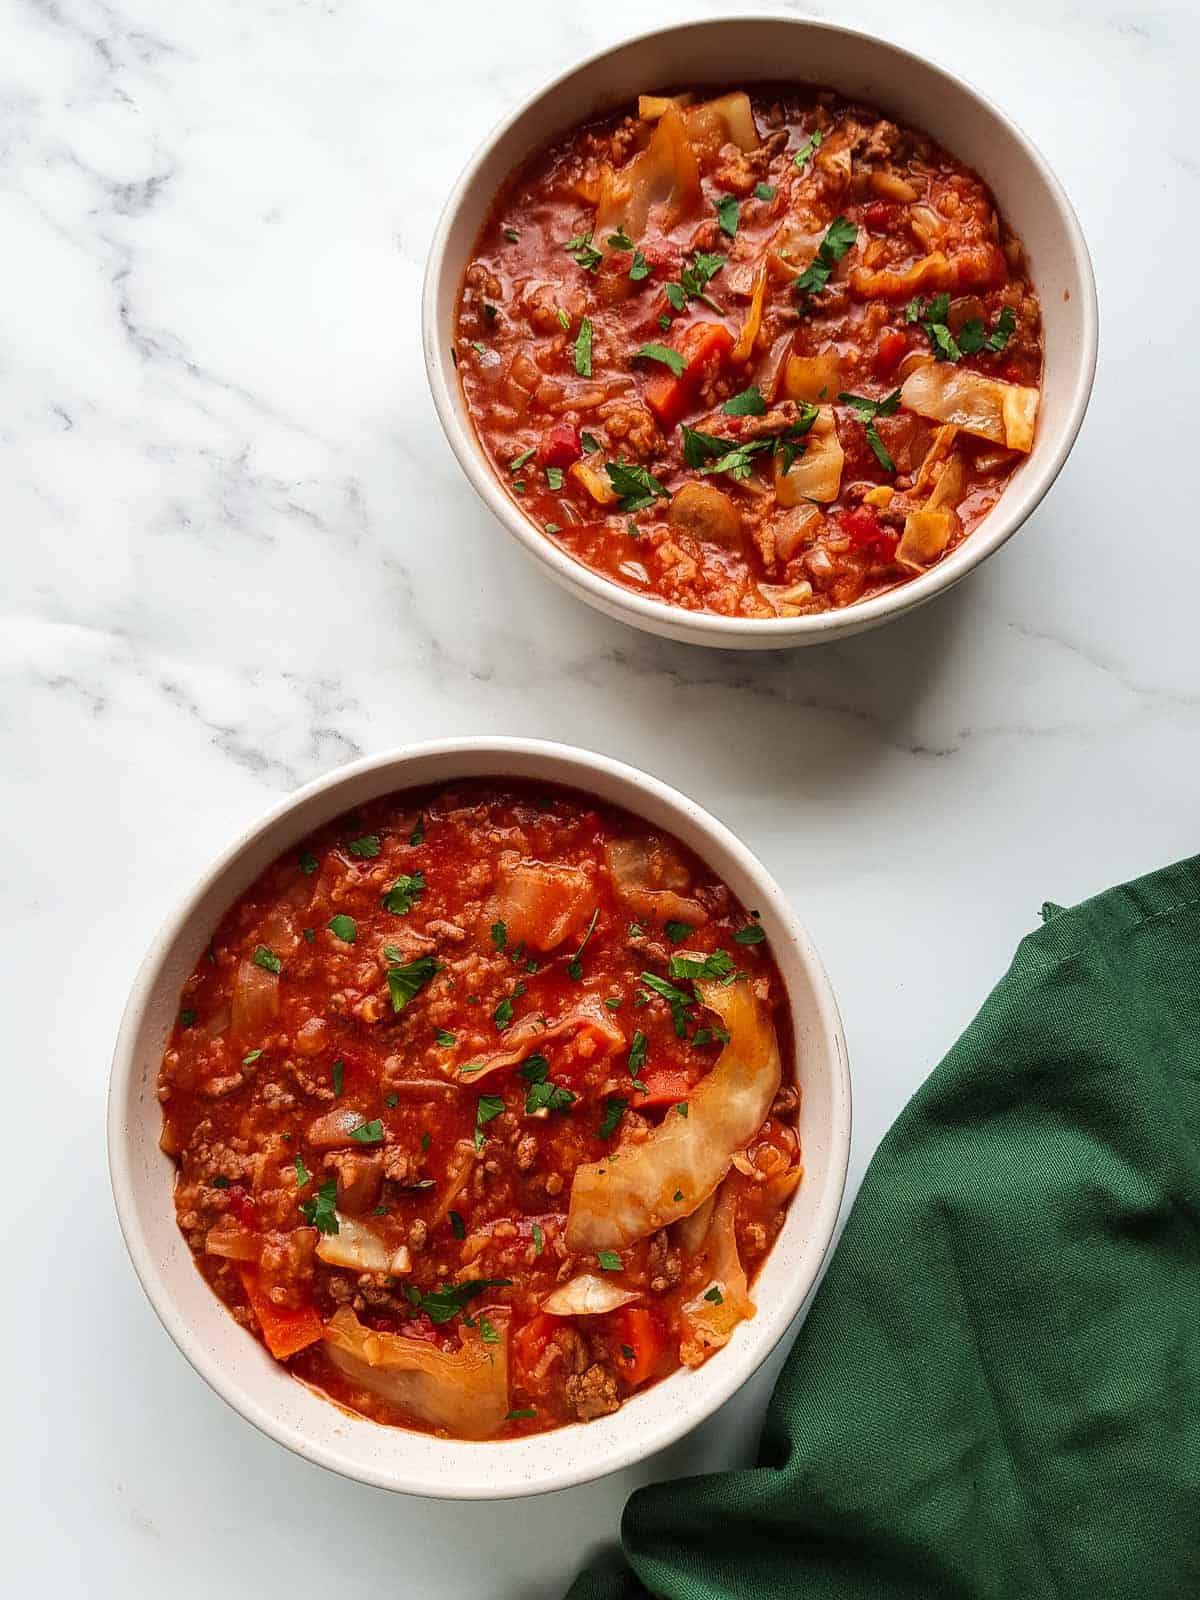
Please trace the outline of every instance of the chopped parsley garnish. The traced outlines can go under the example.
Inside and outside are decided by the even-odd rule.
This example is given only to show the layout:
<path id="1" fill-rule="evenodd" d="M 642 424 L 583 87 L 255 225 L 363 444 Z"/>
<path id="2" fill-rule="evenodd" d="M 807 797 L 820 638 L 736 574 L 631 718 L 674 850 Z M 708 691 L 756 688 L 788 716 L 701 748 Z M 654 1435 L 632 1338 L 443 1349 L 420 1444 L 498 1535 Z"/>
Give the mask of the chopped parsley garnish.
<path id="1" fill-rule="evenodd" d="M 668 313 L 661 313 L 658 318 L 658 323 L 661 329 L 665 331 L 670 328 L 672 319 Z"/>
<path id="2" fill-rule="evenodd" d="M 714 1284 L 704 1293 L 704 1299 L 718 1306 L 723 1304 L 723 1297 L 718 1286 Z"/>
<path id="3" fill-rule="evenodd" d="M 485 1137 L 483 1130 L 486 1124 L 504 1111 L 504 1102 L 501 1096 L 485 1095 L 480 1097 L 477 1106 L 476 1124 L 474 1136 L 475 1148 L 477 1152 L 482 1151 Z"/>
<path id="4" fill-rule="evenodd" d="M 650 275 L 652 268 L 642 251 L 638 249 L 634 253 L 633 259 L 630 266 L 628 276 L 633 282 L 641 281 Z"/>
<path id="5" fill-rule="evenodd" d="M 793 288 L 806 302 L 826 285 L 836 263 L 845 256 L 856 240 L 858 231 L 857 226 L 843 216 L 839 216 L 831 223 L 820 244 L 813 260 L 794 282 Z"/>
<path id="6" fill-rule="evenodd" d="M 764 182 L 760 182 L 755 186 L 754 193 L 755 197 L 762 201 L 769 201 L 775 198 L 777 192 L 777 188 Z"/>
<path id="7" fill-rule="evenodd" d="M 556 467 L 550 466 L 545 469 L 545 475 L 548 488 L 553 492 L 561 491 L 564 482 L 563 469 Z"/>
<path id="8" fill-rule="evenodd" d="M 435 957 L 426 955 L 407 963 L 388 966 L 386 976 L 394 1012 L 401 1012 L 415 996 L 443 966 Z M 394 947 L 387 946 L 384 953 L 391 962 L 399 953 L 394 951 Z"/>
<path id="9" fill-rule="evenodd" d="M 619 1255 L 615 1252 L 607 1250 L 598 1251 L 596 1258 L 601 1268 L 606 1271 L 622 1271 L 622 1263 Z"/>
<path id="10" fill-rule="evenodd" d="M 533 1222 L 531 1229 L 535 1252 L 535 1256 L 540 1256 L 544 1249 L 544 1233 L 539 1223 Z"/>
<path id="11" fill-rule="evenodd" d="M 973 318 L 964 323 L 958 334 L 958 345 L 963 355 L 974 355 L 985 349 L 993 353 L 1001 352 L 1006 346 L 1015 328 L 1016 321 L 1014 312 L 1008 307 L 1003 307 L 991 332 L 987 332 L 982 319 Z"/>
<path id="12" fill-rule="evenodd" d="M 316 932 L 315 928 L 304 928 L 303 933 L 304 940 L 311 945 L 315 942 Z"/>
<path id="13" fill-rule="evenodd" d="M 605 1113 L 598 1131 L 598 1136 L 603 1139 L 609 1139 L 615 1131 L 618 1124 L 628 1105 L 628 1101 L 621 1097 L 609 1097 L 606 1101 Z"/>
<path id="14" fill-rule="evenodd" d="M 634 241 L 626 234 L 623 223 L 617 231 L 609 235 L 606 241 L 609 247 L 615 250 L 628 251 L 634 249 Z"/>
<path id="15" fill-rule="evenodd" d="M 360 1144 L 365 1145 L 382 1143 L 384 1138 L 384 1132 L 382 1123 L 378 1118 L 368 1122 L 365 1122 L 355 1129 L 350 1130 L 350 1137 Z"/>
<path id="16" fill-rule="evenodd" d="M 414 1285 L 405 1286 L 404 1293 L 409 1302 L 420 1312 L 424 1312 L 435 1325 L 444 1324 L 463 1311 L 469 1302 L 490 1288 L 511 1287 L 512 1279 L 479 1279 L 461 1282 L 424 1293 Z"/>
<path id="17" fill-rule="evenodd" d="M 734 941 L 744 945 L 751 945 L 763 942 L 766 936 L 763 928 L 755 921 L 734 932 Z"/>
<path id="18" fill-rule="evenodd" d="M 628 1058 L 628 1069 L 631 1077 L 637 1078 L 645 1065 L 647 1052 L 647 1040 L 645 1034 L 640 1030 L 635 1030 L 631 1043 Z"/>
<path id="19" fill-rule="evenodd" d="M 767 405 L 757 385 L 751 385 L 747 389 L 732 397 L 723 404 L 722 411 L 726 416 L 761 416 L 767 413 Z"/>
<path id="20" fill-rule="evenodd" d="M 247 1053 L 242 1059 L 242 1066 L 251 1064 L 262 1056 L 263 1052 L 261 1048 L 257 1048 Z"/>
<path id="21" fill-rule="evenodd" d="M 519 239 L 519 231 L 510 226 L 503 230 L 505 239 L 510 242 L 517 242 Z"/>
<path id="22" fill-rule="evenodd" d="M 500 1343 L 500 1334 L 485 1315 L 480 1314 L 478 1321 L 481 1339 L 484 1343 L 493 1344 Z"/>
<path id="23" fill-rule="evenodd" d="M 619 496 L 619 508 L 624 512 L 634 512 L 651 506 L 659 499 L 670 499 L 669 493 L 657 479 L 645 468 L 639 465 L 626 463 L 620 460 L 606 464 L 605 469 L 613 489 Z"/>
<path id="24" fill-rule="evenodd" d="M 225 1176 L 217 1176 L 212 1179 L 211 1183 L 211 1187 L 222 1190 L 230 1188 L 230 1179 Z"/>
<path id="25" fill-rule="evenodd" d="M 664 928 L 665 935 L 672 944 L 680 944 L 694 932 L 693 926 L 681 921 L 668 921 Z"/>
<path id="26" fill-rule="evenodd" d="M 418 819 L 409 837 L 409 842 L 410 846 L 419 846 L 424 842 L 425 834 L 425 819 L 422 813 Z"/>
<path id="27" fill-rule="evenodd" d="M 668 347 L 655 343 L 646 343 L 635 354 L 634 359 L 652 360 L 667 366 L 675 377 L 681 377 L 686 369 L 686 362 L 683 356 Z"/>
<path id="28" fill-rule="evenodd" d="M 544 523 L 544 532 L 550 535 L 561 533 L 561 525 L 552 522 Z"/>
<path id="29" fill-rule="evenodd" d="M 686 1010 L 695 1002 L 692 996 L 665 980 L 649 972 L 642 972 L 641 981 L 648 988 L 668 1001 L 671 1009 L 674 1027 L 677 1037 L 686 1038 L 687 1024 Z M 680 958 L 672 957 L 672 964 Z"/>
<path id="30" fill-rule="evenodd" d="M 456 1239 L 463 1240 L 466 1235 L 466 1230 L 464 1221 L 461 1215 L 455 1210 L 450 1210 L 448 1213 L 453 1235 Z"/>
<path id="31" fill-rule="evenodd" d="M 364 859 L 372 859 L 380 855 L 381 845 L 379 837 L 375 835 L 365 835 L 350 841 L 347 845 L 348 852 L 353 856 Z"/>
<path id="32" fill-rule="evenodd" d="M 299 858 L 299 866 L 301 871 L 306 875 L 311 875 L 318 870 L 319 863 L 316 857 L 310 851 L 303 851 Z"/>
<path id="33" fill-rule="evenodd" d="M 516 472 L 528 462 L 535 455 L 535 447 L 530 447 L 513 458 L 508 464 L 509 472 Z"/>
<path id="34" fill-rule="evenodd" d="M 282 970 L 282 961 L 276 954 L 267 947 L 261 944 L 256 947 L 253 956 L 253 963 L 258 966 L 275 974 L 279 974 Z"/>
<path id="35" fill-rule="evenodd" d="M 295 1159 L 296 1182 L 298 1187 L 303 1187 L 311 1181 L 310 1176 L 302 1157 L 298 1155 Z"/>
<path id="36" fill-rule="evenodd" d="M 673 1202 L 677 1203 L 683 1201 L 683 1192 L 680 1190 L 676 1190 L 673 1196 Z"/>
<path id="37" fill-rule="evenodd" d="M 340 940 L 347 943 L 355 943 L 357 935 L 357 927 L 355 919 L 345 914 L 336 914 L 328 923 L 329 930 Z"/>
<path id="38" fill-rule="evenodd" d="M 628 926 L 628 936 L 632 939 L 640 939 L 645 937 L 645 929 L 635 922 L 631 922 Z"/>
<path id="39" fill-rule="evenodd" d="M 494 946 L 499 951 L 503 951 L 507 943 L 507 933 L 506 924 L 502 921 L 497 921 L 491 925 L 490 936 Z"/>
<path id="40" fill-rule="evenodd" d="M 189 1029 L 194 1025 L 197 1013 L 194 1009 L 188 1008 L 181 1011 L 179 1015 L 179 1021 L 182 1028 Z"/>
<path id="41" fill-rule="evenodd" d="M 308 1223 L 316 1228 L 321 1234 L 335 1235 L 340 1231 L 336 1213 L 336 1203 L 337 1183 L 335 1178 L 321 1184 L 314 1196 L 300 1203 L 299 1208 Z"/>
<path id="42" fill-rule="evenodd" d="M 558 308 L 556 313 L 559 324 L 564 332 L 569 331 L 570 325 L 570 317 L 565 309 Z"/>
<path id="43" fill-rule="evenodd" d="M 597 906 L 594 910 L 582 940 L 574 956 L 568 964 L 567 971 L 573 981 L 578 981 L 582 976 L 582 958 L 595 930 L 598 921 L 599 911 Z"/>
<path id="44" fill-rule="evenodd" d="M 686 1119 L 689 1115 L 689 1106 L 688 1102 L 684 1101 L 676 1104 L 674 1108 L 679 1115 Z"/>
<path id="45" fill-rule="evenodd" d="M 499 314 L 498 309 L 495 305 L 487 302 L 482 302 L 482 309 L 486 319 L 490 322 L 495 321 Z"/>
<path id="46" fill-rule="evenodd" d="M 798 168 L 802 168 L 812 157 L 823 141 L 824 135 L 820 129 L 816 129 L 799 148 L 793 158 L 793 164 Z"/>
<path id="47" fill-rule="evenodd" d="M 738 481 L 750 477 L 756 456 L 778 454 L 782 472 L 786 474 L 798 454 L 803 454 L 806 445 L 802 442 L 819 415 L 819 406 L 811 404 L 801 405 L 799 418 L 778 434 L 742 443 L 701 432 L 683 425 L 682 432 L 683 455 L 687 464 L 705 475 L 725 473 Z"/>
<path id="48" fill-rule="evenodd" d="M 839 400 L 853 409 L 858 419 L 864 423 L 867 441 L 875 456 L 887 472 L 895 472 L 895 466 L 875 426 L 875 419 L 880 416 L 890 416 L 898 410 L 900 403 L 900 389 L 898 388 L 882 400 L 878 401 L 844 392 L 838 394 Z"/>
<path id="49" fill-rule="evenodd" d="M 518 1071 L 518 1075 L 528 1084 L 524 1109 L 526 1116 L 542 1110 L 566 1112 L 576 1100 L 576 1095 L 564 1087 L 553 1083 L 549 1077 L 549 1064 L 546 1058 L 538 1053 L 530 1056 Z"/>
<path id="50" fill-rule="evenodd" d="M 385 1096 L 385 1104 L 390 1108 L 395 1108 L 398 1103 L 398 1093 L 394 1091 Z"/>
<path id="51" fill-rule="evenodd" d="M 477 355 L 481 356 L 487 353 L 487 347 L 480 341 L 471 341 L 471 348 L 475 351 Z"/>
<path id="52" fill-rule="evenodd" d="M 389 1214 L 389 1208 L 385 1205 L 381 1204 L 374 1207 L 371 1214 L 374 1216 L 385 1216 Z"/>
<path id="53" fill-rule="evenodd" d="M 381 898 L 382 908 L 395 915 L 407 915 L 424 892 L 426 887 L 426 882 L 423 872 L 419 871 L 413 874 L 401 874 L 392 886 Z"/>
<path id="54" fill-rule="evenodd" d="M 435 1042 L 441 1047 L 446 1048 L 454 1046 L 456 1042 L 455 1035 L 441 1028 L 434 1029 Z"/>
<path id="55" fill-rule="evenodd" d="M 577 373 L 581 376 L 588 378 L 592 376 L 593 325 L 590 319 L 583 317 L 574 345 L 574 362 Z"/>
<path id="56" fill-rule="evenodd" d="M 608 996 L 604 1001 L 605 1006 L 609 1009 L 615 1011 L 620 1010 L 622 1003 L 622 997 L 618 996 Z"/>
<path id="57" fill-rule="evenodd" d="M 533 1408 L 510 1410 L 506 1415 L 505 1420 L 507 1421 L 532 1419 L 536 1417 L 536 1410 Z"/>
<path id="58" fill-rule="evenodd" d="M 720 979 L 730 977 L 734 971 L 733 959 L 726 950 L 719 949 L 701 958 L 686 955 L 673 955 L 670 959 L 669 971 L 672 977 L 694 980 L 704 978 Z"/>
<path id="59" fill-rule="evenodd" d="M 584 271 L 593 272 L 597 269 L 603 258 L 601 252 L 593 247 L 592 240 L 592 229 L 580 234 L 567 241 L 563 248 Z"/>
<path id="60" fill-rule="evenodd" d="M 905 320 L 909 323 L 919 322 L 937 359 L 958 362 L 963 353 L 947 325 L 950 299 L 948 292 L 942 292 L 926 301 L 917 295 L 906 305 Z"/>
<path id="61" fill-rule="evenodd" d="M 985 341 L 987 349 L 995 354 L 1005 349 L 1016 327 L 1015 314 L 1011 308 L 1005 306 L 999 314 L 997 320 Z"/>
<path id="62" fill-rule="evenodd" d="M 422 1134 L 419 1147 L 422 1152 L 428 1151 L 431 1143 L 431 1136 L 427 1130 Z"/>
<path id="63" fill-rule="evenodd" d="M 340 1098 L 343 1088 L 345 1065 L 344 1060 L 339 1058 L 332 1063 L 331 1070 L 331 1077 L 334 1096 Z"/>
<path id="64" fill-rule="evenodd" d="M 739 218 L 739 204 L 735 196 L 726 196 L 715 202 L 715 207 L 717 214 L 720 230 L 732 239 L 737 233 Z"/>
<path id="65" fill-rule="evenodd" d="M 590 454 L 599 451 L 601 447 L 599 443 L 591 433 L 584 431 L 581 434 L 581 446 L 585 454 Z"/>
<path id="66" fill-rule="evenodd" d="M 502 1032 L 512 1024 L 514 1010 L 512 999 L 506 996 L 497 1005 L 493 1013 L 493 1019 L 498 1030 Z"/>

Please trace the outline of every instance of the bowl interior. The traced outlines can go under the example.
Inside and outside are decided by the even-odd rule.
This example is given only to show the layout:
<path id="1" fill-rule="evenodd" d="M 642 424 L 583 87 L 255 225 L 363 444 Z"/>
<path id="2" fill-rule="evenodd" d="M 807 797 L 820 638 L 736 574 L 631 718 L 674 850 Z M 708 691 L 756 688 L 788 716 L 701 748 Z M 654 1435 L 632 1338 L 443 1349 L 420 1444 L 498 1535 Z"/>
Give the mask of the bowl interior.
<path id="1" fill-rule="evenodd" d="M 464 173 L 447 205 L 430 256 L 424 306 L 426 361 L 436 406 L 460 462 L 488 507 L 556 577 L 606 612 L 672 637 L 747 648 L 853 632 L 921 603 L 960 578 L 1015 531 L 1053 480 L 1077 433 L 1090 392 L 1096 345 L 1095 293 L 1089 258 L 1068 200 L 1038 152 L 997 108 L 953 75 L 888 42 L 832 25 L 797 18 L 727 18 L 673 28 L 620 45 L 556 80 L 491 135 Z M 572 560 L 526 520 L 498 485 L 477 441 L 450 358 L 457 294 L 478 233 L 503 182 L 531 155 L 581 122 L 631 103 L 639 91 L 687 85 L 730 85 L 772 81 L 815 84 L 864 100 L 899 121 L 927 132 L 984 178 L 1009 224 L 1024 241 L 1044 320 L 1045 363 L 1037 439 L 1031 456 L 1015 473 L 989 517 L 939 565 L 888 594 L 836 612 L 800 619 L 754 620 L 690 613 L 621 589 Z"/>
<path id="2" fill-rule="evenodd" d="M 301 1455 L 364 1481 L 413 1493 L 460 1498 L 504 1497 L 563 1487 L 615 1469 L 665 1446 L 709 1414 L 753 1372 L 783 1333 L 814 1282 L 836 1221 L 849 1151 L 849 1093 L 844 1044 L 833 998 L 817 956 L 781 893 L 735 838 L 684 797 L 605 758 L 522 742 L 469 741 L 370 760 L 310 786 L 250 830 L 217 864 L 154 945 L 135 984 L 116 1050 L 110 1108 L 110 1160 L 119 1214 L 135 1268 L 165 1327 L 200 1374 L 249 1420 Z M 290 1377 L 235 1323 L 198 1273 L 175 1222 L 172 1194 L 174 1165 L 159 1149 L 160 1113 L 154 1090 L 157 1068 L 177 1010 L 180 988 L 224 911 L 278 854 L 341 813 L 397 789 L 481 775 L 524 777 L 571 784 L 674 832 L 721 874 L 747 907 L 759 910 L 789 993 L 803 1096 L 800 1123 L 806 1175 L 757 1284 L 758 1316 L 740 1327 L 732 1344 L 697 1372 L 681 1372 L 634 1398 L 612 1417 L 522 1440 L 485 1444 L 440 1440 L 349 1416 Z"/>

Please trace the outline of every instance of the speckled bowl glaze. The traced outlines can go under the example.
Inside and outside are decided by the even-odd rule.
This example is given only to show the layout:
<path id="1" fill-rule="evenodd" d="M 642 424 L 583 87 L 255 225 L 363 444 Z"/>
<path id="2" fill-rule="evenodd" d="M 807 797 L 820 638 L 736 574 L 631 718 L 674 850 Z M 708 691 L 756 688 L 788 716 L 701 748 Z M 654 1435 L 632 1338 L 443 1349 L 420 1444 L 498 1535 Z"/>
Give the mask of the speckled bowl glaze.
<path id="1" fill-rule="evenodd" d="M 850 1147 L 850 1091 L 845 1040 L 830 983 L 810 939 L 773 879 L 737 838 L 693 801 L 652 778 L 603 756 L 555 744 L 503 738 L 476 738 L 417 745 L 365 760 L 318 779 L 273 809 L 229 847 L 156 937 L 132 988 L 116 1045 L 110 1088 L 108 1132 L 110 1170 L 119 1219 L 136 1272 L 163 1325 L 196 1371 L 246 1419 L 305 1459 L 378 1487 L 427 1496 L 469 1499 L 517 1497 L 567 1487 L 629 1465 L 667 1446 L 713 1413 L 762 1364 L 814 1287 L 837 1221 Z M 632 1398 L 613 1416 L 524 1439 L 483 1444 L 438 1438 L 384 1426 L 347 1414 L 288 1375 L 230 1316 L 197 1271 L 175 1221 L 172 1199 L 175 1164 L 159 1150 L 160 1114 L 154 1082 L 185 979 L 224 912 L 270 862 L 324 822 L 397 790 L 481 776 L 524 778 L 571 785 L 674 833 L 718 872 L 745 905 L 758 910 L 788 991 L 803 1095 L 799 1122 L 806 1174 L 754 1289 L 758 1315 L 738 1328 L 730 1345 L 698 1370 L 680 1372 Z"/>
<path id="2" fill-rule="evenodd" d="M 1055 479 L 1076 439 L 1090 396 L 1097 355 L 1098 313 L 1090 256 L 1069 199 L 1042 156 L 1003 111 L 955 74 L 878 37 L 810 19 L 776 16 L 723 18 L 674 26 L 630 40 L 589 59 L 532 96 L 486 138 L 451 192 L 431 244 L 423 290 L 423 338 L 426 366 L 434 403 L 452 449 L 476 492 L 522 549 L 567 590 L 610 616 L 668 638 L 719 647 L 753 649 L 806 645 L 850 635 L 909 612 L 955 584 L 1008 540 L 1032 514 Z M 892 591 L 841 610 L 800 618 L 750 619 L 688 611 L 628 590 L 579 564 L 527 520 L 498 482 L 477 440 L 451 359 L 456 298 L 480 228 L 503 181 L 533 153 L 580 123 L 634 101 L 639 93 L 666 86 L 764 82 L 819 83 L 880 108 L 895 119 L 929 133 L 988 182 L 1005 217 L 1023 240 L 1043 312 L 1045 349 L 1043 392 L 1035 445 L 985 520 L 935 568 Z"/>

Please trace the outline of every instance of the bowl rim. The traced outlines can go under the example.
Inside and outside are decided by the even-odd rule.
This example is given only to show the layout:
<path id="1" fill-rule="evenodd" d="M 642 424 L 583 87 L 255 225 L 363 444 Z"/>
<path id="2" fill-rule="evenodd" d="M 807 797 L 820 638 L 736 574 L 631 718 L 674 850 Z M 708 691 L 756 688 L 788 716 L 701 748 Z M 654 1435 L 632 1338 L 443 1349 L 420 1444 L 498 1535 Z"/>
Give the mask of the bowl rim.
<path id="1" fill-rule="evenodd" d="M 573 63 L 529 94 L 491 128 L 473 152 L 446 197 L 430 243 L 421 294 L 421 332 L 427 379 L 442 430 L 469 483 L 504 528 L 558 583 L 607 615 L 656 634 L 711 646 L 741 648 L 802 646 L 852 634 L 906 614 L 953 586 L 1003 546 L 1035 512 L 1059 474 L 1074 445 L 1089 405 L 1097 364 L 1099 317 L 1094 271 L 1085 237 L 1065 188 L 1037 146 L 1014 119 L 976 85 L 943 62 L 910 49 L 873 30 L 804 16 L 759 12 L 698 18 L 627 35 Z M 746 618 L 689 610 L 629 590 L 578 562 L 532 524 L 504 493 L 478 442 L 471 416 L 455 402 L 460 389 L 456 372 L 439 347 L 436 308 L 447 269 L 447 247 L 459 210 L 475 187 L 479 171 L 498 145 L 536 105 L 553 99 L 577 75 L 633 45 L 655 40 L 664 45 L 683 34 L 734 26 L 770 24 L 859 41 L 931 70 L 968 96 L 1002 128 L 1034 168 L 1062 226 L 1080 293 L 1082 329 L 1065 420 L 1056 438 L 1035 449 L 1018 470 L 1019 496 L 1009 508 L 995 507 L 945 561 L 883 594 L 834 611 L 796 618 Z"/>
<path id="2" fill-rule="evenodd" d="M 334 769 L 296 790 L 242 829 L 207 867 L 160 926 L 138 968 L 120 1022 L 111 1064 L 106 1119 L 109 1177 L 119 1224 L 134 1271 L 161 1325 L 190 1365 L 215 1393 L 256 1428 L 303 1459 L 372 1486 L 428 1498 L 475 1501 L 525 1498 L 581 1484 L 630 1466 L 668 1447 L 708 1418 L 760 1368 L 819 1284 L 832 1245 L 843 1200 L 851 1149 L 852 1105 L 847 1043 L 832 985 L 810 936 L 772 875 L 730 829 L 699 803 L 651 775 L 602 753 L 556 742 L 495 735 L 447 738 L 396 747 Z M 163 962 L 207 894 L 216 889 L 244 855 L 268 838 L 309 802 L 372 773 L 394 769 L 396 789 L 403 789 L 405 769 L 418 761 L 478 757 L 478 776 L 501 775 L 506 757 L 528 757 L 567 767 L 547 780 L 585 789 L 589 774 L 627 786 L 630 798 L 613 802 L 638 814 L 638 796 L 646 796 L 698 826 L 754 880 L 756 895 L 771 908 L 812 987 L 814 1028 L 830 1067 L 830 1117 L 822 1132 L 827 1141 L 827 1173 L 805 1230 L 810 1267 L 742 1330 L 744 1338 L 706 1368 L 710 1379 L 656 1423 L 627 1429 L 608 1447 L 589 1451 L 587 1430 L 574 1435 L 580 1448 L 552 1455 L 544 1467 L 525 1461 L 536 1478 L 516 1484 L 477 1473 L 468 1481 L 455 1481 L 452 1470 L 427 1476 L 353 1454 L 352 1444 L 310 1437 L 297 1425 L 276 1415 L 269 1401 L 223 1371 L 221 1361 L 175 1303 L 169 1277 L 140 1225 L 128 1105 L 141 1078 L 136 1051 L 147 1011 L 161 983 Z M 530 1458 L 565 1432 L 559 1429 L 510 1441 L 435 1440 L 465 1463 L 471 1449 L 512 1453 L 527 1445 Z M 213 1296 L 213 1310 L 237 1326 Z"/>

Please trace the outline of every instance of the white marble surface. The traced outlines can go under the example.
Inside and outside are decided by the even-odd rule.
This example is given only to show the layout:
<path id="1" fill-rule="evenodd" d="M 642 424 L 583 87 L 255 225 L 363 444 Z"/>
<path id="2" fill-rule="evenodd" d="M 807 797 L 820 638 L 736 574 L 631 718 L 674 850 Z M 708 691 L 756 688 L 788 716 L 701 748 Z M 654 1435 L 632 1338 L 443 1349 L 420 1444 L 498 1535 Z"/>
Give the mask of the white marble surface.
<path id="1" fill-rule="evenodd" d="M 1200 249 L 1200 148 L 1193 109 L 1200 28 L 1190 6 L 973 0 L 804 6 L 879 29 L 964 71 L 1016 114 L 1063 176 L 1094 249 L 1102 307 L 1101 370 L 1088 422 L 1060 482 L 1029 528 L 972 580 L 905 623 L 821 652 L 738 658 L 655 641 L 582 609 L 539 577 L 477 505 L 440 437 L 424 387 L 416 309 L 423 254 L 443 191 L 486 128 L 521 94 L 589 49 L 646 25 L 718 7 L 563 0 L 415 7 L 388 0 L 4 0 L 0 8 L 0 402 L 6 546 L 0 667 L 6 1077 L 20 1109 L 5 1160 L 6 1562 L 16 1592 L 197 1598 L 304 1591 L 525 1598 L 555 1593 L 591 1547 L 611 1538 L 632 1482 L 736 1459 L 750 1450 L 766 1379 L 693 1438 L 639 1472 L 542 1502 L 465 1508 L 408 1501 L 346 1483 L 285 1455 L 209 1394 L 162 1334 L 128 1267 L 107 1192 L 102 1119 L 109 1052 L 126 989 L 152 929 L 231 833 L 293 786 L 357 754 L 440 733 L 498 730 L 574 740 L 639 763 L 700 798 L 739 831 L 789 888 L 824 952 L 844 1007 L 857 1090 L 853 1182 L 906 1097 L 970 1016 L 1046 897 L 1066 902 L 1197 847 L 1200 539 L 1188 462 L 1195 456 L 1197 315 L 1192 266 Z"/>

